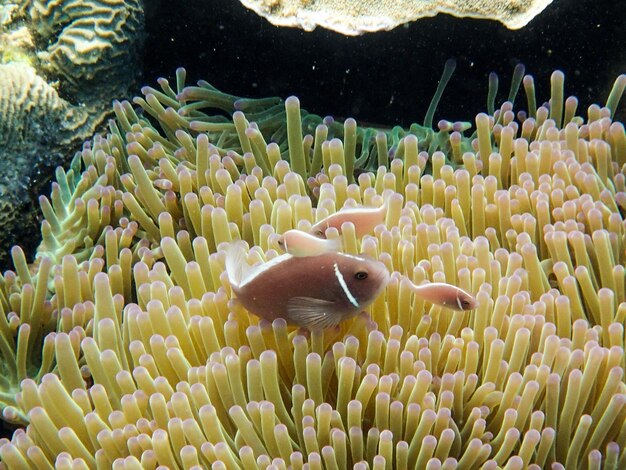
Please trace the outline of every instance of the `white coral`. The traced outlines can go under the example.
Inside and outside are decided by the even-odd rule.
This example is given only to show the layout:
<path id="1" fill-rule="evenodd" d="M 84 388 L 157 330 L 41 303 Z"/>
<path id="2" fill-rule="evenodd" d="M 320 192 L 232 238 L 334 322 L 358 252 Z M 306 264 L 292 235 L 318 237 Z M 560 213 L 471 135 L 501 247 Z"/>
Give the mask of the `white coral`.
<path id="1" fill-rule="evenodd" d="M 359 35 L 364 33 L 392 29 L 402 24 L 422 18 L 435 16 L 439 13 L 445 13 L 460 17 L 468 17 L 497 20 L 510 29 L 518 29 L 524 26 L 548 6 L 553 0 L 374 0 L 320 0 L 316 1 L 304 0 L 239 0 L 247 7 L 277 26 L 299 27 L 308 31 L 320 26 L 348 35 Z"/>

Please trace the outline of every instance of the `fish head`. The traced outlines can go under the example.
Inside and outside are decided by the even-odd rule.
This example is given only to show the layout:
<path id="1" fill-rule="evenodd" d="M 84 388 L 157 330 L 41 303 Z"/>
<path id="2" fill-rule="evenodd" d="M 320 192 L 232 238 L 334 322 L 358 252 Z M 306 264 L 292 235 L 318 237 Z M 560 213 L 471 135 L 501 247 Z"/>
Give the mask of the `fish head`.
<path id="1" fill-rule="evenodd" d="M 472 310 L 476 308 L 478 304 L 476 298 L 470 295 L 463 291 L 457 298 L 457 306 L 465 311 Z"/>
<path id="2" fill-rule="evenodd" d="M 279 236 L 275 239 L 276 244 L 284 251 L 286 252 L 287 250 L 287 246 L 284 234 Z"/>
<path id="3" fill-rule="evenodd" d="M 390 276 L 389 272 L 383 263 L 365 255 L 359 255 L 357 256 L 344 254 L 337 259 L 335 273 L 340 283 L 346 292 L 354 301 L 355 307 L 360 308 L 364 308 L 374 301 L 386 286 L 389 280 Z"/>
<path id="4" fill-rule="evenodd" d="M 477 306 L 477 300 L 470 294 L 460 289 L 457 289 L 453 298 L 447 299 L 444 303 L 449 307 L 455 310 L 465 311 L 474 310 Z"/>
<path id="5" fill-rule="evenodd" d="M 313 236 L 321 239 L 325 239 L 327 238 L 326 233 L 326 228 L 328 228 L 328 226 L 323 223 L 324 221 L 320 222 L 322 223 L 318 223 L 312 226 L 308 233 Z"/>

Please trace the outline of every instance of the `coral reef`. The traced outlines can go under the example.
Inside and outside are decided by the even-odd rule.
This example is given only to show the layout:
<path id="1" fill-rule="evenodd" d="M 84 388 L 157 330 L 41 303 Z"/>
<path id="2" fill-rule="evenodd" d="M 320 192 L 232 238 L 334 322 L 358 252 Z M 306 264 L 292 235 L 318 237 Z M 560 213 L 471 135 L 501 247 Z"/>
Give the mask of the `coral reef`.
<path id="1" fill-rule="evenodd" d="M 510 29 L 518 29 L 524 26 L 547 7 L 553 0 L 535 0 L 531 1 L 509 0 L 403 0 L 397 1 L 357 0 L 325 0 L 312 2 L 308 0 L 240 0 L 242 4 L 264 17 L 274 25 L 281 26 L 299 27 L 308 31 L 320 26 L 348 35 L 354 35 L 383 30 L 389 30 L 407 22 L 444 13 L 459 17 L 468 17 L 497 20 Z"/>
<path id="2" fill-rule="evenodd" d="M 619 77 L 604 107 L 593 105 L 580 117 L 576 98 L 564 99 L 564 75 L 552 74 L 550 105 L 537 105 L 532 76 L 523 79 L 528 111 L 515 113 L 510 101 L 475 117 L 476 132 L 470 136 L 466 125 L 442 122 L 425 147 L 414 133 L 397 130 L 368 134 L 351 119 L 339 123 L 302 112 L 297 99 L 246 100 L 221 93 L 205 82 L 186 88 L 184 71 L 178 71 L 174 87 L 161 78 L 158 89 L 145 86 L 135 104 L 116 101 L 108 135 L 86 143 L 68 171 L 59 170 L 50 198 L 41 198 L 43 239 L 35 265 L 28 267 L 19 249 L 12 252 L 16 268 L 0 281 L 0 353 L 8 368 L 2 397 L 4 419 L 30 424 L 0 442 L 3 467 L 115 468 L 274 467 L 281 468 L 511 468 L 619 468 L 626 465 L 625 288 L 626 133 L 622 124 L 611 119 L 626 85 L 626 76 Z M 362 238 L 343 229 L 343 251 L 363 252 L 384 262 L 393 274 L 384 294 L 363 314 L 333 330 L 305 337 L 281 321 L 262 322 L 231 301 L 232 292 L 223 272 L 223 244 L 240 239 L 248 241 L 250 263 L 274 258 L 278 236 L 291 228 L 305 229 L 345 205 L 380 206 L 384 194 L 392 194 L 384 225 Z M 403 276 L 418 284 L 424 280 L 453 283 L 477 296 L 479 307 L 470 313 L 446 310 L 415 297 Z"/>
<path id="3" fill-rule="evenodd" d="M 46 49 L 38 54 L 41 65 L 51 75 L 61 79 L 61 87 L 75 95 L 85 94 L 87 100 L 94 100 L 92 95 L 97 88 L 100 96 L 115 96 L 128 91 L 128 83 L 134 83 L 140 71 L 137 67 L 142 48 L 143 36 L 143 8 L 140 0 L 121 1 L 117 0 L 57 0 L 51 1 L 27 0 L 31 27 L 41 43 L 46 45 Z"/>
<path id="4" fill-rule="evenodd" d="M 5 147 L 22 143 L 38 136 L 43 132 L 48 132 L 52 129 L 58 127 L 58 124 L 49 124 L 48 122 L 62 121 L 69 122 L 74 120 L 71 115 L 80 113 L 72 109 L 67 102 L 60 98 L 56 90 L 40 77 L 33 68 L 25 64 L 11 62 L 7 64 L 0 64 L 0 114 L 4 117 L 0 123 L 0 145 Z"/>
<path id="5" fill-rule="evenodd" d="M 36 215 L 32 192 L 36 193 L 44 181 L 41 174 L 51 173 L 57 165 L 63 163 L 62 152 L 89 137 L 93 131 L 86 109 L 71 105 L 60 97 L 55 89 L 39 76 L 31 66 L 21 63 L 11 62 L 7 64 L 0 64 L 0 143 L 2 157 L 0 161 L 0 227 L 0 246 L 7 247 L 18 242 L 31 250 L 35 248 L 37 241 L 24 237 L 37 227 Z"/>
<path id="6" fill-rule="evenodd" d="M 143 40 L 143 15 L 140 1 L 51 1 L 23 0 L 12 4 L 3 5 L 0 11 L 0 117 L 0 206 L 2 210 L 0 237 L 0 266 L 7 266 L 7 248 L 18 242 L 31 255 L 38 241 L 25 235 L 37 230 L 36 198 L 52 178 L 55 167 L 68 164 L 67 157 L 101 125 L 110 111 L 110 96 L 127 95 L 142 71 L 138 66 Z"/>

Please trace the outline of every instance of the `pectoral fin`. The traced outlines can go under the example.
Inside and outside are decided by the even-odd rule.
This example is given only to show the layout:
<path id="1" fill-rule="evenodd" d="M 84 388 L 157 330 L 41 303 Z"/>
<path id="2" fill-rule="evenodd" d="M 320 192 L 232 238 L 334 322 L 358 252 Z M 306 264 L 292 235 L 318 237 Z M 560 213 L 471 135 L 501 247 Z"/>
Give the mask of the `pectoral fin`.
<path id="1" fill-rule="evenodd" d="M 333 308 L 334 302 L 307 297 L 294 297 L 288 301 L 287 308 L 289 319 L 292 323 L 310 330 L 318 330 L 332 327 L 339 323 L 339 319 L 335 313 Z"/>

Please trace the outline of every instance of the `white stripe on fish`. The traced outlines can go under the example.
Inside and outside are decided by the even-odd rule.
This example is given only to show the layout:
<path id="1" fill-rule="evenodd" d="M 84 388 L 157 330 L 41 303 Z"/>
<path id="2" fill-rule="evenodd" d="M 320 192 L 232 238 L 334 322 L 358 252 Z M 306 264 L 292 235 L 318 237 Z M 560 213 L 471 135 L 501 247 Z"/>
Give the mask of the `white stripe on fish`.
<path id="1" fill-rule="evenodd" d="M 359 303 L 355 298 L 350 291 L 340 270 L 337 263 L 333 264 L 335 275 L 342 289 L 349 301 L 355 308 L 359 308 Z"/>

